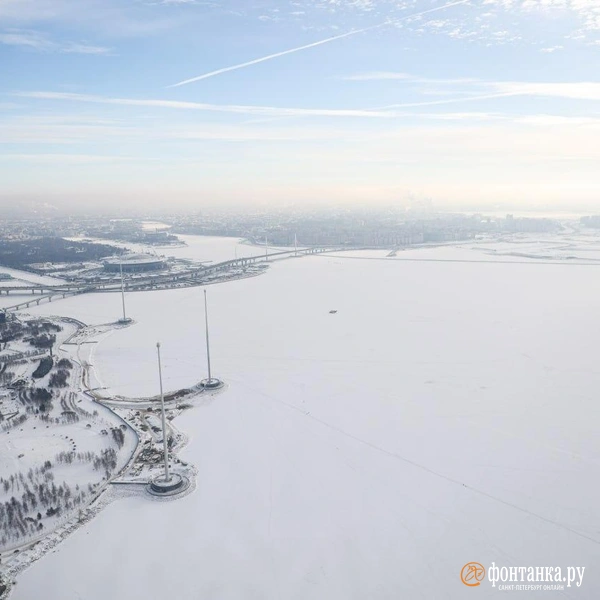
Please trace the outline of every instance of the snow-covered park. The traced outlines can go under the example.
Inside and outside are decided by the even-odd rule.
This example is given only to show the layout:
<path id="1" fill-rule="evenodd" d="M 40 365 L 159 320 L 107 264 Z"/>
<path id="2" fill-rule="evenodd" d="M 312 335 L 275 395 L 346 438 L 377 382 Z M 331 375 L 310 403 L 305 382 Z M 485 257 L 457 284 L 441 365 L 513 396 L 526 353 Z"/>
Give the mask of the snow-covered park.
<path id="1" fill-rule="evenodd" d="M 461 568 L 470 561 L 509 567 L 585 566 L 583 584 L 559 591 L 521 592 L 521 598 L 598 598 L 600 594 L 600 423 L 597 308 L 600 304 L 600 242 L 577 239 L 564 257 L 552 239 L 544 247 L 506 243 L 411 250 L 389 257 L 381 250 L 274 260 L 264 275 L 208 287 L 213 374 L 226 382 L 226 389 L 179 416 L 174 424 L 190 438 L 180 457 L 198 468 L 196 491 L 178 500 L 159 502 L 139 494 L 114 502 L 20 575 L 11 599 L 94 600 L 139 598 L 301 600 L 494 598 L 507 593 L 486 580 L 474 591 L 461 583 Z M 105 395 L 150 396 L 158 393 L 155 342 L 161 341 L 166 391 L 189 387 L 207 375 L 201 288 L 128 293 L 126 310 L 136 323 L 103 337 L 89 357 Z M 89 294 L 29 309 L 31 315 L 62 315 L 93 324 L 112 322 L 121 314 L 119 294 Z M 207 238 L 196 241 L 199 253 L 210 245 Z"/>

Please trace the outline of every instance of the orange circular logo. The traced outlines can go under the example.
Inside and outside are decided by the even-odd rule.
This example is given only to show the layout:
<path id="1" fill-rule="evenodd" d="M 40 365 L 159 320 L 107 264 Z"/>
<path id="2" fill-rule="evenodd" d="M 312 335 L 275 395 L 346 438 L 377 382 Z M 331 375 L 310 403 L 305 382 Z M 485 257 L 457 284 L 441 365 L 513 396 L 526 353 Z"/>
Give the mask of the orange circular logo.
<path id="1" fill-rule="evenodd" d="M 461 574 L 461 582 L 467 586 L 472 587 L 479 586 L 481 581 L 485 578 L 485 568 L 480 563 L 476 562 L 469 562 L 462 567 Z"/>

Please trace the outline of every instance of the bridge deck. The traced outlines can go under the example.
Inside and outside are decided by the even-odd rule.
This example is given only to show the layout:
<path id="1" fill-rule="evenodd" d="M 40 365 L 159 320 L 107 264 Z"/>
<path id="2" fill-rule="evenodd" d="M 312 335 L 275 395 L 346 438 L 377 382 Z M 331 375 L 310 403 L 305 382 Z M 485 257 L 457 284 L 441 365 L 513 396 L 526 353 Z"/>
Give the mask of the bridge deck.
<path id="1" fill-rule="evenodd" d="M 248 257 L 237 258 L 193 269 L 180 273 L 149 276 L 125 283 L 126 291 L 139 290 L 171 283 L 177 283 L 192 282 L 202 276 L 235 267 L 289 257 L 303 256 L 344 250 L 344 248 L 326 248 L 317 247 L 282 251 Z M 23 293 L 31 292 L 34 296 L 37 290 L 41 296 L 1 309 L 8 312 L 28 308 L 33 304 L 38 305 L 45 300 L 51 302 L 53 298 L 59 296 L 63 297 L 97 291 L 108 292 L 121 291 L 120 281 L 115 282 L 99 282 L 80 284 L 70 284 L 47 286 L 41 285 L 0 287 L 0 294 L 4 291 L 8 295 L 10 291 Z"/>

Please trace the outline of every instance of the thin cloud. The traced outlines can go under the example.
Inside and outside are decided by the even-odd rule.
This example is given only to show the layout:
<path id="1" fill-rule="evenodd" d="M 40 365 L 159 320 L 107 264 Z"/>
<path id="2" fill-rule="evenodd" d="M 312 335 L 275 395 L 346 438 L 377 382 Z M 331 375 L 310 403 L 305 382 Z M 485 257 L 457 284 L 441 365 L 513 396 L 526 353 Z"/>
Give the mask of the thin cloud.
<path id="1" fill-rule="evenodd" d="M 375 110 L 381 110 L 444 105 L 503 98 L 528 96 L 533 97 L 551 97 L 576 100 L 600 100 L 600 84 L 583 83 L 579 84 L 538 84 L 516 83 L 497 83 L 489 85 L 499 91 L 494 93 L 446 99 L 442 100 L 408 103 L 399 103 L 376 108 Z"/>
<path id="2" fill-rule="evenodd" d="M 338 78 L 344 81 L 392 81 L 396 80 L 414 83 L 456 84 L 475 83 L 481 81 L 473 78 L 451 78 L 445 79 L 441 78 L 429 78 L 417 76 L 402 72 L 375 71 L 371 72 L 361 73 L 345 76 Z"/>
<path id="3" fill-rule="evenodd" d="M 400 80 L 405 81 L 415 79 L 412 75 L 400 72 L 392 72 L 376 71 L 374 72 L 361 73 L 340 77 L 339 79 L 346 81 L 370 81 L 393 80 Z"/>
<path id="4" fill-rule="evenodd" d="M 431 107 L 520 96 L 554 97 L 578 100 L 600 100 L 600 83 L 590 82 L 568 83 L 487 82 L 483 82 L 477 85 L 483 86 L 488 93 L 429 101 L 420 101 L 394 104 L 364 109 L 308 108 L 266 106 L 254 105 L 224 105 L 183 101 L 152 99 L 113 98 L 93 95 L 62 92 L 41 91 L 33 92 L 16 92 L 14 96 L 50 100 L 129 106 L 226 113 L 270 118 L 308 117 L 390 119 L 406 116 L 400 109 Z"/>
<path id="5" fill-rule="evenodd" d="M 444 10 L 451 7 L 468 3 L 471 0 L 458 0 L 458 1 L 409 15 L 386 21 L 376 25 L 348 32 L 305 45 L 276 53 L 235 65 L 216 70 L 178 82 L 166 87 L 171 88 L 178 87 L 209 78 L 228 72 L 244 68 L 264 62 L 286 55 L 309 49 L 351 36 L 379 28 L 386 25 L 395 24 L 405 20 L 414 19 L 433 12 Z"/>
<path id="6" fill-rule="evenodd" d="M 404 73 L 384 72 L 373 72 L 346 76 L 341 79 L 349 81 L 390 81 L 397 80 L 409 83 L 418 83 L 451 86 L 449 90 L 443 93 L 470 94 L 446 99 L 395 104 L 378 107 L 375 110 L 451 104 L 515 96 L 544 97 L 551 97 L 575 100 L 600 100 L 600 82 L 539 82 L 489 81 L 465 78 L 445 79 L 430 79 L 411 76 Z"/>
<path id="7" fill-rule="evenodd" d="M 111 49 L 106 47 L 73 42 L 59 42 L 51 40 L 44 34 L 34 30 L 8 29 L 0 32 L 0 44 L 24 48 L 41 52 L 55 52 L 73 54 L 81 54 L 106 55 L 111 54 Z"/>
<path id="8" fill-rule="evenodd" d="M 53 50 L 55 45 L 51 42 L 42 34 L 36 31 L 15 29 L 8 29 L 0 33 L 0 43 L 5 45 L 23 47 L 40 51 L 46 51 Z"/>
<path id="9" fill-rule="evenodd" d="M 119 121 L 81 115 L 46 116 L 22 115 L 0 119 L 0 138 L 6 144 L 17 144 L 30 146 L 53 144 L 58 149 L 93 143 L 106 144 L 123 149 L 128 143 L 136 148 L 148 148 L 147 144 L 152 142 L 227 143 L 280 144 L 295 143 L 305 144 L 326 142 L 330 144 L 341 142 L 361 145 L 386 139 L 399 139 L 404 137 L 407 131 L 417 127 L 422 131 L 431 131 L 433 123 L 441 136 L 446 131 L 462 130 L 464 125 L 470 128 L 486 125 L 491 136 L 499 124 L 503 128 L 513 125 L 541 129 L 558 128 L 573 131 L 575 127 L 584 129 L 591 136 L 591 128 L 600 129 L 600 118 L 594 117 L 541 114 L 509 114 L 482 112 L 407 112 L 396 112 L 397 119 L 391 127 L 388 121 L 378 122 L 379 127 L 365 129 L 361 123 L 344 121 L 341 125 L 336 124 L 308 126 L 304 124 L 293 126 L 258 126 L 254 124 L 229 124 L 215 123 L 211 120 L 173 123 L 164 120 L 149 125 L 146 119 L 137 119 L 132 115 Z M 51 154 L 72 155 L 58 151 Z"/>
<path id="10" fill-rule="evenodd" d="M 42 153 L 34 154 L 0 154 L 0 161 L 23 161 L 27 162 L 62 163 L 84 164 L 97 163 L 109 163 L 131 161 L 149 161 L 154 162 L 159 159 L 153 158 L 113 155 L 66 154 L 62 153 Z"/>
<path id="11" fill-rule="evenodd" d="M 494 82 L 487 84 L 502 93 L 509 95 L 534 96 L 547 97 L 557 97 L 566 99 L 587 100 L 600 100 L 600 82 L 579 82 L 557 83 L 539 83 L 517 82 Z"/>
<path id="12" fill-rule="evenodd" d="M 564 46 L 560 45 L 556 45 L 556 46 L 542 48 L 541 47 L 540 52 L 545 53 L 553 53 L 560 50 L 564 49 Z"/>
<path id="13" fill-rule="evenodd" d="M 464 102 L 477 101 L 523 95 L 523 94 L 516 91 L 497 92 L 496 93 L 462 97 L 441 100 L 394 104 L 381 107 L 375 110 L 386 110 L 398 108 L 405 108 L 433 106 L 452 104 L 460 103 Z"/>
<path id="14" fill-rule="evenodd" d="M 63 53 L 74 53 L 78 54 L 101 55 L 112 55 L 113 53 L 111 49 L 106 47 L 83 44 L 72 43 L 62 47 L 60 51 Z"/>
<path id="15" fill-rule="evenodd" d="M 321 117 L 383 118 L 396 117 L 395 113 L 389 111 L 352 109 L 315 109 L 246 105 L 220 105 L 183 101 L 152 99 L 111 98 L 101 96 L 61 92 L 37 91 L 39 92 L 16 92 L 14 96 L 42 99 L 133 106 L 203 111 L 266 116 L 294 117 L 298 116 Z"/>

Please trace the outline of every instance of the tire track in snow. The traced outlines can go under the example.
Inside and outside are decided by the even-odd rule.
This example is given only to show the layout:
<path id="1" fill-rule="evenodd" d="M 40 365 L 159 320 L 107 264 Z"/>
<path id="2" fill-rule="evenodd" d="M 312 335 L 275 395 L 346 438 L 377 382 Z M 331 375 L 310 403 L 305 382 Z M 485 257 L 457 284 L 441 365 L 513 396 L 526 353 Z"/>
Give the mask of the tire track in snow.
<path id="1" fill-rule="evenodd" d="M 367 440 L 363 439 L 317 417 L 306 411 L 284 401 L 262 394 L 267 398 L 288 408 L 344 436 L 370 448 L 375 451 L 410 465 L 448 482 L 462 487 L 476 494 L 535 518 L 541 521 L 554 526 L 600 546 L 600 541 L 585 533 L 574 529 L 566 525 L 496 496 L 439 472 L 424 465 L 381 447 Z"/>

